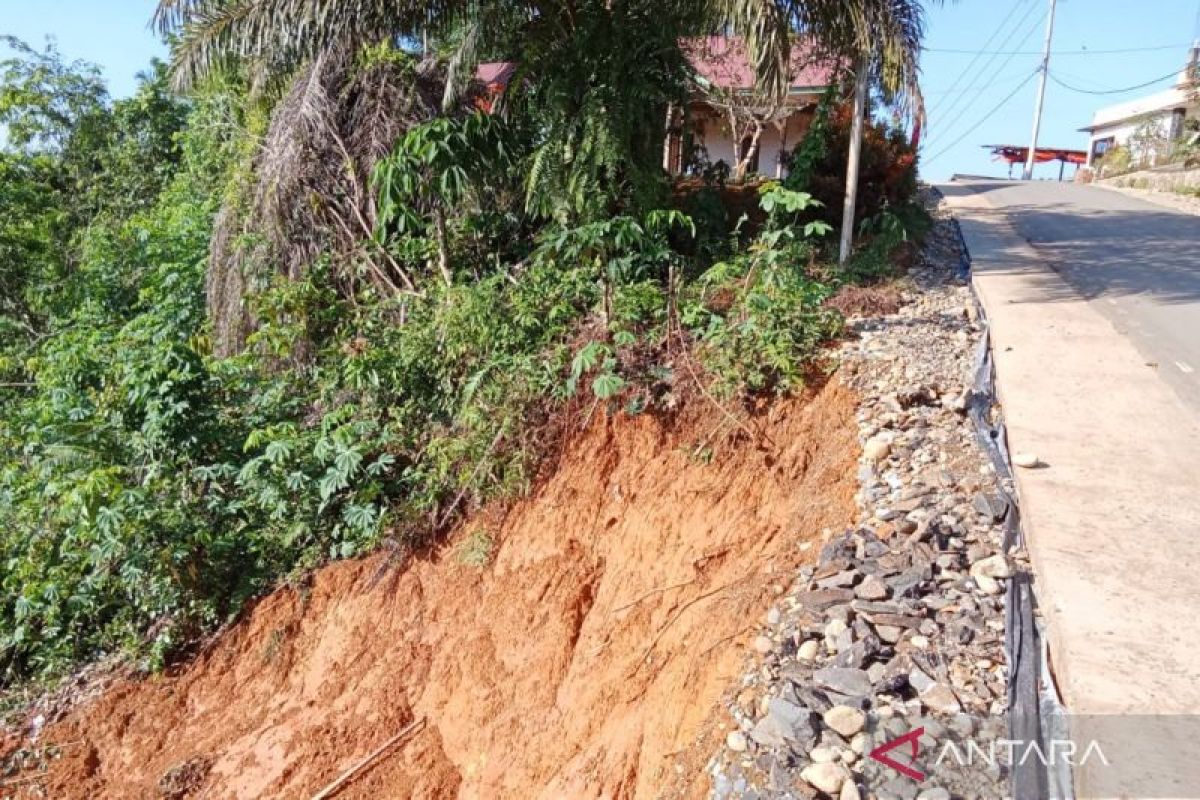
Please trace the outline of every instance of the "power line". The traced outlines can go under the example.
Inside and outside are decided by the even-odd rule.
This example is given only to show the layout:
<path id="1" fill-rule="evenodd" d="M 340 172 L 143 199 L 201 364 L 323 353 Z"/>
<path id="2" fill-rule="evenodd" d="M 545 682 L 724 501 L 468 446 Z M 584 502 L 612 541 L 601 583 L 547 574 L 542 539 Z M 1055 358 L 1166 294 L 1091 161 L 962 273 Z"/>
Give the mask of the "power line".
<path id="1" fill-rule="evenodd" d="M 939 125 L 939 130 L 949 133 L 968 112 L 972 109 L 984 90 L 994 84 L 994 81 L 980 88 L 949 122 L 944 125 Z M 1044 19 L 1045 14 L 1034 19 L 1034 24 L 1027 29 L 1020 42 L 1027 41 Z M 1015 56 L 1009 55 L 1000 65 L 991 71 L 991 75 L 997 75 L 1010 64 Z M 931 138 L 931 144 L 941 140 L 942 135 L 936 132 Z M 985 72 L 995 59 L 994 56 L 982 65 Z M 960 98 L 953 103 L 947 113 L 959 107 Z M 1011 39 L 1016 30 L 1014 29 L 1005 40 Z M 1018 25 L 1024 22 L 1029 17 L 1028 12 Z M 1030 6 L 1031 12 L 1037 6 Z"/>
<path id="2" fill-rule="evenodd" d="M 1165 75 L 1138 85 L 1118 89 L 1106 90 L 1090 90 L 1070 85 L 1064 82 L 1052 72 L 1048 74 L 1052 80 L 1064 88 L 1078 93 L 1092 95 L 1104 95 L 1119 94 L 1148 87 L 1167 79 L 1177 76 L 1181 70 L 1176 69 Z"/>
<path id="3" fill-rule="evenodd" d="M 1032 72 L 1001 101 L 977 122 L 951 143 L 929 158 L 929 160 L 934 160 L 953 148 L 987 121 L 1004 106 L 1040 72 L 1039 69 Z"/>
<path id="4" fill-rule="evenodd" d="M 975 53 L 975 57 L 968 64 L 956 77 L 947 91 L 946 94 L 952 93 L 959 83 L 972 69 L 977 61 L 984 54 L 982 50 Z M 1019 8 L 1019 4 L 1014 4 L 1007 15 L 995 29 L 983 46 L 984 51 L 992 42 L 1011 19 Z M 930 109 L 930 115 L 937 108 Z"/>
<path id="5" fill-rule="evenodd" d="M 1051 55 L 1055 57 L 1068 56 L 1078 56 L 1143 52 L 1160 51 L 1187 47 L 1190 43 L 1177 44 L 1130 48 L 1091 50 L 1052 51 Z M 980 51 L 965 49 L 941 48 L 924 48 L 926 52 L 933 52 L 964 55 L 969 54 L 980 55 L 984 54 L 1001 55 L 1043 55 L 1042 51 Z"/>
<path id="6" fill-rule="evenodd" d="M 972 75 L 970 65 L 960 73 L 960 78 L 968 76 L 968 83 L 974 83 L 987 76 L 993 76 L 1000 72 L 1011 60 L 1012 56 L 1008 57 L 1000 68 L 991 68 L 998 58 L 994 55 L 989 57 L 980 64 L 978 69 Z M 963 101 L 968 96 L 965 90 L 960 95 L 949 99 L 948 105 L 944 103 L 936 103 L 930 110 L 929 115 L 932 119 L 940 109 L 945 109 L 944 116 L 948 117 L 958 109 Z M 1005 47 L 1021 29 L 1021 28 L 1038 7 L 1032 3 L 1027 6 L 1025 14 L 1009 29 L 1000 45 L 1001 48 Z M 966 107 L 959 111 L 956 119 L 972 107 L 980 95 L 978 90 L 968 101 Z M 1026 39 L 1021 39 L 1017 44 L 1022 43 Z M 1018 6 L 1013 6 L 1015 11 Z"/>
<path id="7" fill-rule="evenodd" d="M 1008 81 L 1026 75 L 1027 69 L 1022 69 L 1018 72 L 1010 72 L 1006 74 L 1000 74 L 995 76 L 987 82 L 974 84 L 962 88 L 962 92 L 972 91 L 989 88 L 997 82 L 1007 83 Z M 940 91 L 927 92 L 923 93 L 925 98 L 941 97 L 949 93 L 951 90 L 938 90 Z M 1079 76 L 1062 73 L 1072 79 L 1079 79 Z"/>

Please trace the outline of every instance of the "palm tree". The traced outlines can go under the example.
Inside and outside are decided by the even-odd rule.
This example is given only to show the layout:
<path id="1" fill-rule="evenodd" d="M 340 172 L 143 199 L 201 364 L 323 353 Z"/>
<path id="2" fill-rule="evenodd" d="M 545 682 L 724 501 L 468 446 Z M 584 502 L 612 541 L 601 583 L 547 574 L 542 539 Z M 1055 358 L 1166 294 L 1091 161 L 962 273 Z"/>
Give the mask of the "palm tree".
<path id="1" fill-rule="evenodd" d="M 561 20 L 569 26 L 591 4 L 586 0 L 159 0 L 154 22 L 162 32 L 179 34 L 173 66 L 176 83 L 185 86 L 220 64 L 234 59 L 251 63 L 263 74 L 286 72 L 324 50 L 346 44 L 457 33 L 461 48 L 454 63 L 468 66 L 478 48 L 488 43 L 490 34 L 514 20 L 536 21 Z M 778 93 L 786 92 L 790 49 L 794 34 L 801 33 L 836 54 L 867 64 L 877 84 L 886 94 L 919 113 L 918 58 L 923 32 L 923 0 L 660 0 L 645 4 L 659 27 L 672 24 L 677 38 L 706 33 L 726 25 L 743 37 L 765 88 Z M 638 5 L 640 0 L 604 0 L 599 4 L 610 10 Z"/>
<path id="2" fill-rule="evenodd" d="M 444 103 L 449 108 L 473 71 L 479 54 L 515 44 L 520 71 L 510 85 L 519 88 L 512 100 L 540 130 L 527 164 L 527 210 L 574 220 L 601 216 L 615 204 L 652 205 L 659 202 L 661 145 L 666 109 L 684 99 L 689 69 L 681 44 L 689 38 L 728 28 L 743 38 L 765 94 L 782 100 L 788 89 L 792 42 L 798 35 L 847 65 L 865 66 L 884 98 L 920 118 L 922 111 L 917 79 L 923 16 L 922 0 L 160 0 L 154 20 L 161 31 L 177 35 L 172 64 L 175 83 L 183 88 L 224 64 L 238 63 L 248 70 L 255 86 L 274 85 L 320 55 L 383 42 L 434 40 L 452 44 Z"/>

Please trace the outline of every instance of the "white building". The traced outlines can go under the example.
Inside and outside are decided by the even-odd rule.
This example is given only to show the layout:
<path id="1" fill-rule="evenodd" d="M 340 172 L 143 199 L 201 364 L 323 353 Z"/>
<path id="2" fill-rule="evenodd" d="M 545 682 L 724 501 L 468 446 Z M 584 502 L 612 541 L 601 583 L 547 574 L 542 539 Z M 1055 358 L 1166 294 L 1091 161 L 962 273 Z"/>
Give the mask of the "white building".
<path id="1" fill-rule="evenodd" d="M 1147 151 L 1144 142 L 1149 140 L 1172 141 L 1183 135 L 1185 119 L 1199 115 L 1196 97 L 1196 70 L 1200 57 L 1200 41 L 1192 46 L 1187 64 L 1181 71 L 1175 85 L 1169 89 L 1148 96 L 1101 108 L 1094 113 L 1092 124 L 1079 130 L 1089 134 L 1087 166 L 1093 166 L 1113 147 L 1121 146 L 1130 149 L 1135 160 L 1152 162 L 1157 154 Z"/>

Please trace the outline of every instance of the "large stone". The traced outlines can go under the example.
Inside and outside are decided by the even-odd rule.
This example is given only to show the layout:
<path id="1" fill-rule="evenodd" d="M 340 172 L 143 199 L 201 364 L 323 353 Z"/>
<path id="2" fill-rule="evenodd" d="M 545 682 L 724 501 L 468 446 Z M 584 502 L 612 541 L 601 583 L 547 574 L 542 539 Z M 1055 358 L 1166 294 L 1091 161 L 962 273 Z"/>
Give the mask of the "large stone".
<path id="1" fill-rule="evenodd" d="M 832 574 L 817 581 L 817 585 L 819 589 L 823 589 L 840 588 L 852 586 L 858 575 L 857 571 L 853 570 L 846 570 Z"/>
<path id="2" fill-rule="evenodd" d="M 852 697 L 865 697 L 871 694 L 872 684 L 866 672 L 862 669 L 839 667 L 825 667 L 814 672 L 813 676 L 814 680 L 819 686 L 840 694 Z"/>
<path id="3" fill-rule="evenodd" d="M 817 747 L 808 752 L 808 756 L 811 761 L 815 763 L 828 763 L 840 760 L 840 755 L 838 751 L 831 747 Z"/>
<path id="4" fill-rule="evenodd" d="M 895 595 L 899 597 L 915 597 L 922 583 L 930 579 L 930 570 L 926 567 L 914 566 L 893 577 L 888 578 L 887 581 Z"/>
<path id="5" fill-rule="evenodd" d="M 850 644 L 845 647 L 838 646 L 838 653 L 833 662 L 833 666 L 860 669 L 865 668 L 867 661 L 878 649 L 877 636 L 875 642 L 861 640 Z"/>
<path id="6" fill-rule="evenodd" d="M 855 594 L 858 598 L 869 601 L 875 601 L 887 599 L 889 593 L 889 589 L 885 582 L 877 576 L 871 575 L 863 580 L 855 590 Z"/>
<path id="7" fill-rule="evenodd" d="M 936 681 L 919 668 L 913 667 L 908 673 L 908 682 L 918 693 L 922 693 L 931 689 L 936 685 Z"/>
<path id="8" fill-rule="evenodd" d="M 911 628 L 915 629 L 919 627 L 924 618 L 899 614 L 874 614 L 870 615 L 870 620 L 877 628 L 882 625 L 887 625 L 895 627 Z"/>
<path id="9" fill-rule="evenodd" d="M 801 743 L 808 747 L 815 739 L 816 733 L 812 725 L 811 714 L 807 709 L 782 698 L 776 697 L 768 701 L 767 714 L 751 729 L 750 738 L 760 745 L 767 747 L 779 748 L 791 743 Z"/>
<path id="10" fill-rule="evenodd" d="M 997 554 L 975 561 L 971 566 L 969 572 L 971 576 L 977 578 L 981 575 L 995 579 L 1006 579 L 1012 577 L 1012 568 L 1004 554 Z"/>
<path id="11" fill-rule="evenodd" d="M 1002 589 L 998 582 L 990 576 L 981 574 L 974 577 L 974 580 L 980 591 L 988 595 L 998 595 Z"/>
<path id="12" fill-rule="evenodd" d="M 873 602 L 862 600 L 856 600 L 849 604 L 852 610 L 864 614 L 897 614 L 901 613 L 903 609 L 897 603 L 883 602 Z"/>
<path id="13" fill-rule="evenodd" d="M 849 739 L 862 730 L 865 724 L 866 719 L 865 715 L 861 710 L 847 706 L 839 705 L 827 710 L 823 716 L 824 724 L 845 738 Z"/>
<path id="14" fill-rule="evenodd" d="M 870 462 L 877 463 L 887 458 L 891 451 L 891 442 L 889 438 L 881 435 L 877 435 L 868 440 L 863 447 L 864 457 Z"/>
<path id="15" fill-rule="evenodd" d="M 978 492 L 973 499 L 972 506 L 977 512 L 991 521 L 997 522 L 1003 519 L 1007 511 L 1007 501 L 999 494 L 995 492 Z"/>
<path id="16" fill-rule="evenodd" d="M 769 699 L 767 710 L 768 715 L 773 716 L 791 728 L 801 726 L 808 727 L 810 715 L 808 709 L 782 698 L 777 697 Z"/>
<path id="17" fill-rule="evenodd" d="M 952 795 L 948 790 L 938 787 L 922 790 L 917 796 L 916 800 L 951 800 Z"/>
<path id="18" fill-rule="evenodd" d="M 768 715 L 757 722 L 750 732 L 750 738 L 760 746 L 772 748 L 780 748 L 785 746 L 791 733 L 790 729 L 779 724 L 778 720 Z"/>
<path id="19" fill-rule="evenodd" d="M 828 709 L 832 704 L 828 696 L 822 691 L 811 686 L 811 676 L 807 676 L 803 683 L 792 682 L 791 687 L 796 699 L 806 707 L 820 713 Z"/>
<path id="20" fill-rule="evenodd" d="M 851 589 L 837 588 L 798 592 L 795 596 L 797 603 L 807 609 L 818 611 L 824 610 L 831 606 L 848 602 L 854 599 L 854 593 Z"/>
<path id="21" fill-rule="evenodd" d="M 1015 466 L 1028 469 L 1032 469 L 1041 466 L 1040 460 L 1036 454 L 1024 452 L 1026 453 L 1017 453 L 1012 457 L 1012 461 Z"/>
<path id="22" fill-rule="evenodd" d="M 850 777 L 849 772 L 844 765 L 835 762 L 811 764 L 802 770 L 800 776 L 805 782 L 817 789 L 830 795 L 838 795 L 842 786 Z"/>
<path id="23" fill-rule="evenodd" d="M 875 627 L 876 632 L 881 640 L 888 643 L 893 644 L 899 641 L 906 629 L 898 626 L 881 625 Z"/>
<path id="24" fill-rule="evenodd" d="M 947 686 L 941 683 L 936 683 L 932 686 L 919 694 L 921 702 L 933 711 L 949 715 L 958 714 L 961 710 L 961 706 L 953 691 Z"/>

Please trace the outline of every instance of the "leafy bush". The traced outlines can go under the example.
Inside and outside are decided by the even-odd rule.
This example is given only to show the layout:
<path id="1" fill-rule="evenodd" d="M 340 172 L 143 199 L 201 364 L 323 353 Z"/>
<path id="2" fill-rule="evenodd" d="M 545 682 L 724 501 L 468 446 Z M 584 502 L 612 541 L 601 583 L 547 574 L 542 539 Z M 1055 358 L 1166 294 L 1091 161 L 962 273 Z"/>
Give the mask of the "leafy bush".
<path id="1" fill-rule="evenodd" d="M 1102 178 L 1112 177 L 1124 174 L 1133 169 L 1133 156 L 1128 148 L 1121 146 L 1116 146 L 1108 149 L 1101 158 L 1099 167 Z"/>
<path id="2" fill-rule="evenodd" d="M 820 346 L 840 331 L 840 317 L 822 305 L 831 292 L 830 287 L 811 278 L 805 270 L 814 255 L 812 239 L 829 231 L 824 222 L 812 221 L 797 227 L 796 218 L 820 203 L 810 196 L 770 183 L 761 188 L 761 203 L 768 220 L 765 230 L 742 252 L 709 268 L 700 278 L 694 291 L 681 305 L 681 321 L 697 337 L 701 362 L 715 375 L 717 391 L 726 396 L 736 393 L 786 392 L 801 387 Z"/>
<path id="3" fill-rule="evenodd" d="M 568 98 L 589 116 L 581 122 L 559 116 L 547 122 L 597 148 L 561 175 L 523 173 L 522 166 L 557 170 L 545 138 L 516 121 L 461 114 L 407 127 L 374 171 L 374 194 L 355 199 L 355 206 L 376 204 L 379 224 L 352 247 L 321 245 L 312 260 L 265 268 L 243 297 L 256 328 L 236 356 L 214 356 L 217 332 L 205 309 L 217 212 L 240 193 L 263 113 L 230 78 L 184 101 L 170 95 L 158 70 L 131 101 L 110 103 L 89 69 L 29 52 L 0 76 L 0 114 L 22 131 L 0 157 L 0 258 L 0 318 L 0 683 L 59 671 L 103 653 L 126 650 L 158 666 L 277 582 L 329 559 L 425 543 L 484 502 L 526 491 L 556 434 L 555 417 L 573 405 L 640 413 L 674 405 L 684 375 L 708 397 L 739 398 L 794 390 L 813 373 L 821 345 L 839 331 L 840 317 L 824 303 L 841 277 L 820 266 L 821 241 L 829 232 L 818 197 L 772 182 L 738 196 L 755 204 L 756 230 L 728 233 L 729 218 L 696 220 L 679 210 L 657 209 L 658 178 L 626 174 L 618 156 L 661 136 L 661 114 L 607 120 L 601 91 Z M 865 253 L 911 234 L 906 205 L 896 204 L 864 227 Z M 346 279 L 373 270 L 381 253 L 401 266 L 408 285 Z M 617 69 L 637 54 L 592 54 L 574 67 Z M 463 559 L 482 566 L 490 556 L 490 536 L 470 538 Z M 72 112 L 52 119 L 43 110 L 62 101 Z M 312 205 L 331 201 L 306 184 Z M 334 193 L 358 185 L 338 178 Z M 538 194 L 565 188 L 571 197 Z"/>
<path id="4" fill-rule="evenodd" d="M 789 173 L 784 182 L 789 189 L 806 192 L 821 202 L 819 217 L 831 225 L 838 227 L 845 196 L 845 180 L 852 113 L 850 105 L 830 105 L 828 98 L 820 107 L 805 137 L 793 152 Z M 911 201 L 916 194 L 917 156 L 903 129 L 879 123 L 865 125 L 861 152 L 859 186 L 857 196 L 856 220 L 873 217 L 886 207 L 900 207 Z"/>

